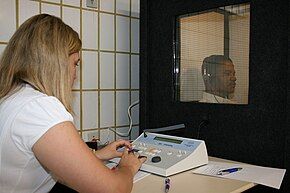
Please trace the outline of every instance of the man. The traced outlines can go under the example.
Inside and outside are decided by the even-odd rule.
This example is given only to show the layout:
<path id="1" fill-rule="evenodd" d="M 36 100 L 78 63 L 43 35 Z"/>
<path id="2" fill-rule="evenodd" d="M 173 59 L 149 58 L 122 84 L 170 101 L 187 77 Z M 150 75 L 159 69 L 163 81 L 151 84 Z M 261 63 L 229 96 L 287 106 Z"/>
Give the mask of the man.
<path id="1" fill-rule="evenodd" d="M 203 98 L 198 102 L 209 103 L 235 103 L 234 101 L 230 100 L 233 96 L 235 90 L 236 80 L 234 67 L 233 63 L 231 59 L 222 55 L 212 55 L 205 58 L 202 65 L 202 74 L 205 86 L 205 92 L 203 92 Z"/>

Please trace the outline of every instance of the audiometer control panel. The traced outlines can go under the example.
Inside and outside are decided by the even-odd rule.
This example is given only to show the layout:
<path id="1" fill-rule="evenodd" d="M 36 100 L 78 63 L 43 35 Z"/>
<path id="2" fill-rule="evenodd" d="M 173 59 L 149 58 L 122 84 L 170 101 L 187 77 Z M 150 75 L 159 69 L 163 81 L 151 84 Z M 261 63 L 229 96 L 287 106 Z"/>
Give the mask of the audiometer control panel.
<path id="1" fill-rule="evenodd" d="M 196 167 L 203 165 L 208 163 L 208 158 L 206 148 L 204 141 L 167 135 L 152 133 L 142 133 L 132 144 L 133 150 L 138 153 L 142 156 L 146 156 L 147 158 L 146 162 L 142 165 L 141 170 L 157 174 L 163 176 L 168 176 Z"/>

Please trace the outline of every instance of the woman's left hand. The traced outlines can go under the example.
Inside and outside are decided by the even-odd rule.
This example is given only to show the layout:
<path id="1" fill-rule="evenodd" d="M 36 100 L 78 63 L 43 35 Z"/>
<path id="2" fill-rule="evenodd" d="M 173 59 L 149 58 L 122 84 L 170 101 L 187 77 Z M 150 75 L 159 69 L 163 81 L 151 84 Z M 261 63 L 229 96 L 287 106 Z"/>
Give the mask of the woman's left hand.
<path id="1" fill-rule="evenodd" d="M 123 152 L 116 151 L 118 150 L 116 149 L 123 147 L 131 149 L 132 145 L 129 141 L 123 140 L 118 140 L 109 144 L 103 148 L 99 150 L 96 151 L 96 155 L 99 159 L 104 160 L 109 160 L 116 157 L 121 157 L 123 153 Z"/>

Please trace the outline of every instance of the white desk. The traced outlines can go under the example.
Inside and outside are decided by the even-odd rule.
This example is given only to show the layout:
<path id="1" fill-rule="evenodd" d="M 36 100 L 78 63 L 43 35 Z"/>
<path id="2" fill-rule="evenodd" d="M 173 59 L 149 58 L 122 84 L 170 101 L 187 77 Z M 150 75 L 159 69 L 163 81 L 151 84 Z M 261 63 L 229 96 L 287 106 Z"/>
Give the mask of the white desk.
<path id="1" fill-rule="evenodd" d="M 228 179 L 206 176 L 194 174 L 190 170 L 171 176 L 170 177 L 171 181 L 171 185 L 169 193 L 237 193 L 242 192 L 251 188 L 256 185 L 253 183 L 246 182 Z M 164 177 L 158 176 L 153 174 L 146 177 L 138 182 L 134 183 L 132 193 L 164 193 Z M 233 162 L 231 161 L 217 158 L 209 157 L 209 160 L 216 161 Z"/>

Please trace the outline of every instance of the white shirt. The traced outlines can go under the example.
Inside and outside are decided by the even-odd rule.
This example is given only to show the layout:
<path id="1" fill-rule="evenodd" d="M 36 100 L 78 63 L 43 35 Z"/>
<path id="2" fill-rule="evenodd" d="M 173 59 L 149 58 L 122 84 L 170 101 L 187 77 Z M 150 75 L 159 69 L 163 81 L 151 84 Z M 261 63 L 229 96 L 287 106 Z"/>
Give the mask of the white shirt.
<path id="1" fill-rule="evenodd" d="M 0 100 L 0 193 L 41 193 L 50 192 L 56 181 L 52 178 L 51 174 L 42 167 L 36 158 L 32 150 L 33 146 L 41 136 L 45 134 L 50 128 L 59 123 L 67 121 L 73 122 L 73 119 L 71 115 L 57 98 L 50 96 L 48 96 L 34 89 L 26 83 L 20 90 L 2 102 Z"/>
<path id="2" fill-rule="evenodd" d="M 224 103 L 235 104 L 235 101 L 230 100 L 216 95 L 210 93 L 204 92 L 203 93 L 203 97 L 200 101 L 199 99 L 199 102 L 204 103 Z"/>

